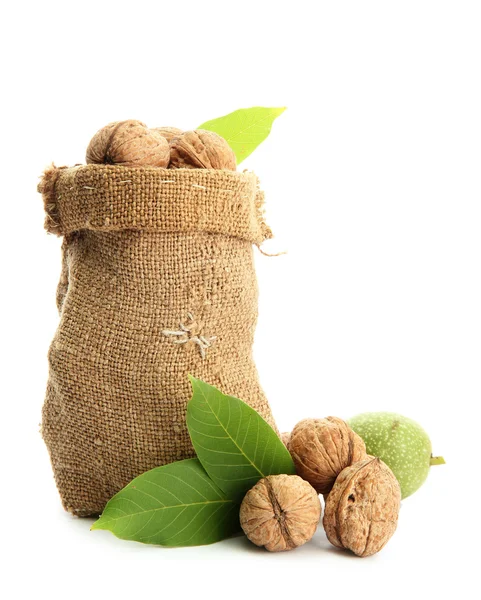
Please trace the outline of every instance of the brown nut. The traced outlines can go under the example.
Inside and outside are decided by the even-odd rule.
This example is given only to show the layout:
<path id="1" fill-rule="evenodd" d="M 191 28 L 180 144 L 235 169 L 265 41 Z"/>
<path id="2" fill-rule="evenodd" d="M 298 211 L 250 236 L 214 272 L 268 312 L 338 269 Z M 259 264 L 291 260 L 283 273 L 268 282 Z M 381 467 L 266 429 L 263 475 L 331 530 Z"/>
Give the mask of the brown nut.
<path id="1" fill-rule="evenodd" d="M 324 419 L 306 419 L 299 422 L 292 431 L 288 447 L 294 462 L 297 474 L 311 484 L 319 494 L 329 494 L 339 473 L 348 466 L 366 457 L 366 449 L 363 441 L 343 420 L 336 417 L 328 417 Z"/>
<path id="2" fill-rule="evenodd" d="M 173 138 L 180 136 L 183 133 L 182 130 L 174 127 L 157 127 L 159 128 L 154 128 L 151 130 L 159 132 L 169 143 Z"/>
<path id="3" fill-rule="evenodd" d="M 291 435 L 291 433 L 289 432 L 282 432 L 280 438 L 281 436 L 281 441 L 283 442 L 286 447 L 288 447 L 289 442 Z"/>
<path id="4" fill-rule="evenodd" d="M 344 469 L 337 479 L 326 501 L 323 523 L 329 541 L 335 546 L 348 549 L 358 556 L 365 557 L 376 553 L 383 548 L 395 531 L 397 524 L 401 498 L 400 486 L 396 478 L 387 465 L 377 458 L 369 458 Z"/>
<path id="5" fill-rule="evenodd" d="M 315 532 L 321 516 L 321 507 L 319 499 L 314 489 L 306 481 L 295 475 L 274 475 L 262 479 L 245 495 L 240 508 L 240 524 L 249 540 L 259 546 L 264 546 L 267 550 L 275 552 L 293 549 L 305 543 L 311 539 Z"/>
<path id="6" fill-rule="evenodd" d="M 185 132 L 170 141 L 170 152 L 171 156 L 169 168 L 189 168 L 212 169 L 221 169 L 236 170 L 236 159 L 233 151 L 225 140 L 220 136 L 213 132 L 201 130 L 194 130 Z"/>
<path id="7" fill-rule="evenodd" d="M 85 161 L 89 164 L 114 164 L 126 166 L 150 166 L 167 168 L 170 158 L 170 150 L 168 142 L 158 131 L 148 129 L 144 123 L 134 120 L 129 120 L 120 122 L 111 123 L 97 132 L 92 139 L 87 149 Z"/>

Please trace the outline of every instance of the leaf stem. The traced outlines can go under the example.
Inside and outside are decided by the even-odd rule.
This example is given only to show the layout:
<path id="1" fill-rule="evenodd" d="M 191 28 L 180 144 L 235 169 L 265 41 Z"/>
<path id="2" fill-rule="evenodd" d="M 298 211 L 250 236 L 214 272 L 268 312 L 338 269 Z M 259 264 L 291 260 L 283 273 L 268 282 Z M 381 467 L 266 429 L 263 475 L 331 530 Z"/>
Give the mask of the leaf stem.
<path id="1" fill-rule="evenodd" d="M 436 457 L 431 456 L 430 462 L 430 466 L 432 466 L 446 464 L 444 458 L 440 456 Z"/>

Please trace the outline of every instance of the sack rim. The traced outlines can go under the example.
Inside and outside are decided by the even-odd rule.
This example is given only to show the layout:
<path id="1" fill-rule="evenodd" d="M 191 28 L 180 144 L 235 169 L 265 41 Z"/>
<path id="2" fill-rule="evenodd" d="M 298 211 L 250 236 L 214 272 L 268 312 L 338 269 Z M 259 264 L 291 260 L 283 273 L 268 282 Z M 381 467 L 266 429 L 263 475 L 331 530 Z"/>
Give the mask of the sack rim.
<path id="1" fill-rule="evenodd" d="M 118 165 L 76 165 L 72 167 L 57 167 L 53 165 L 46 169 L 37 189 L 42 194 L 46 213 L 45 226 L 48 232 L 58 235 L 64 235 L 83 230 L 110 231 L 137 230 L 187 233 L 197 231 L 233 235 L 259 245 L 273 234 L 265 222 L 263 208 L 264 196 L 255 173 L 247 170 L 243 172 L 206 169 L 167 169 L 156 167 L 129 167 Z"/>

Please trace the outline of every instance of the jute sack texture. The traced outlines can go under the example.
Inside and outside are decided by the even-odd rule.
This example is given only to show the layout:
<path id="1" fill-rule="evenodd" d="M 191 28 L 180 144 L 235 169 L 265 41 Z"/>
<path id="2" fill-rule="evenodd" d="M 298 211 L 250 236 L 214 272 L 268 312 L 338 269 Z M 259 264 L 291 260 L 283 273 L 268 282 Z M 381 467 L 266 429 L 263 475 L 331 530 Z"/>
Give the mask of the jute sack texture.
<path id="1" fill-rule="evenodd" d="M 185 425 L 186 405 L 191 395 L 189 373 L 248 403 L 275 427 L 267 400 L 260 386 L 251 350 L 257 318 L 258 292 L 253 260 L 253 246 L 272 236 L 262 214 L 263 195 L 254 174 L 212 170 L 141 168 L 99 165 L 68 168 L 49 168 L 38 185 L 45 202 L 47 231 L 63 236 L 63 265 L 56 296 L 61 319 L 49 351 L 49 376 L 42 416 L 42 434 L 49 451 L 57 486 L 65 509 L 78 516 L 99 515 L 110 498 L 136 476 L 148 469 L 195 455 Z"/>

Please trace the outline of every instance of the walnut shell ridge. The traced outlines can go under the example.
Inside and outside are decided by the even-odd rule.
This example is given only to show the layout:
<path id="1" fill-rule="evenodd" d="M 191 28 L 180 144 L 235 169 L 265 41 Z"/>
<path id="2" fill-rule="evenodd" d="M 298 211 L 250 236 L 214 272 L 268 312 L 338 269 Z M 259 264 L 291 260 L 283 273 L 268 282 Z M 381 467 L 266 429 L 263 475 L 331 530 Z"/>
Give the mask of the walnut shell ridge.
<path id="1" fill-rule="evenodd" d="M 321 494 L 329 494 L 339 473 L 348 466 L 367 457 L 364 441 L 341 419 L 336 417 L 328 417 L 324 419 L 304 419 L 297 424 L 291 433 L 288 447 L 294 462 L 297 474 L 308 482 Z"/>
<path id="2" fill-rule="evenodd" d="M 227 142 L 220 136 L 214 132 L 201 130 L 194 130 L 185 132 L 170 141 L 170 155 L 171 155 L 169 168 L 185 168 L 218 169 L 236 170 L 236 159 L 235 154 Z"/>
<path id="3" fill-rule="evenodd" d="M 240 524 L 249 540 L 259 546 L 264 546 L 268 551 L 276 552 L 294 549 L 310 540 L 316 531 L 321 515 L 321 506 L 319 497 L 311 485 L 296 475 L 273 475 L 262 479 L 247 493 L 242 502 L 240 509 Z"/>
<path id="4" fill-rule="evenodd" d="M 174 138 L 179 136 L 183 133 L 181 129 L 174 127 L 169 127 L 165 126 L 167 127 L 159 127 L 151 129 L 158 132 L 169 142 Z"/>
<path id="5" fill-rule="evenodd" d="M 369 458 L 352 465 L 343 470 L 326 500 L 323 524 L 329 541 L 335 546 L 351 550 L 355 554 L 361 557 L 373 555 L 383 548 L 396 530 L 401 500 L 401 491 L 398 481 L 387 465 L 377 458 Z"/>
<path id="6" fill-rule="evenodd" d="M 89 143 L 86 154 L 86 164 L 107 164 L 133 167 L 138 166 L 149 166 L 167 168 L 170 160 L 170 148 L 167 139 L 158 131 L 148 128 L 144 123 L 134 120 L 128 120 L 109 124 L 97 132 Z"/>

